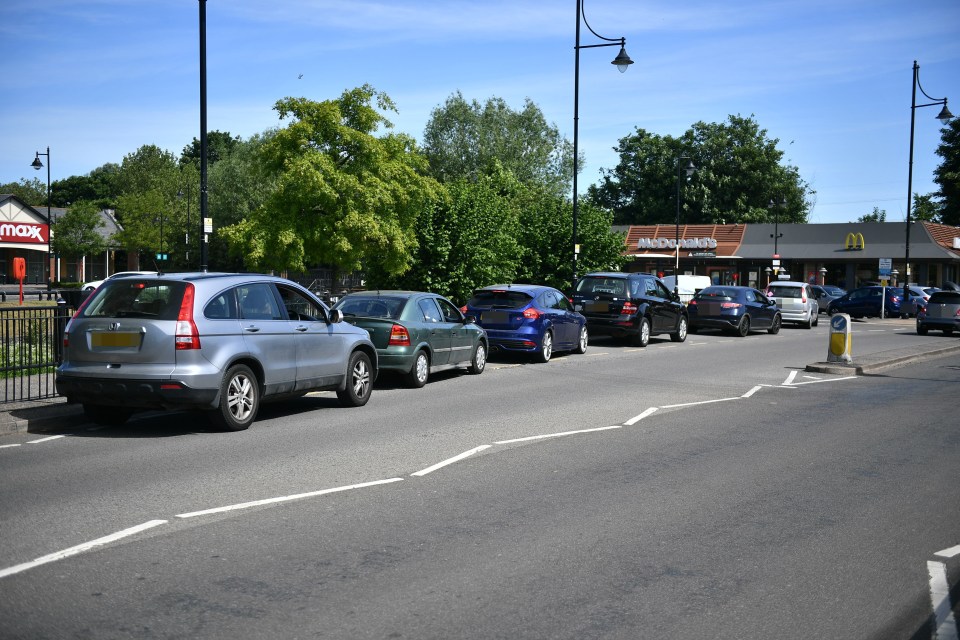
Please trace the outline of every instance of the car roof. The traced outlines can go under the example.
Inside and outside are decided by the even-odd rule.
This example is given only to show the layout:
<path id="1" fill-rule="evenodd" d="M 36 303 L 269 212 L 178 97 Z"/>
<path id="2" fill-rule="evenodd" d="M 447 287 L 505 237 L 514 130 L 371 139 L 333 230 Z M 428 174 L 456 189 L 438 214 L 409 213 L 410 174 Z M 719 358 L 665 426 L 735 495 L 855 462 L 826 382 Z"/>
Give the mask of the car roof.
<path id="1" fill-rule="evenodd" d="M 653 277 L 649 274 L 634 272 L 591 272 L 581 276 L 582 278 L 591 277 L 618 278 L 638 277 L 642 276 Z"/>
<path id="2" fill-rule="evenodd" d="M 808 283 L 797 281 L 782 280 L 778 280 L 770 283 L 768 286 L 771 287 L 783 285 L 784 286 L 794 286 L 792 287 L 808 285 Z"/>
<path id="3" fill-rule="evenodd" d="M 528 293 L 536 291 L 547 290 L 551 290 L 554 288 L 546 285 L 519 284 L 514 283 L 510 284 L 500 284 L 487 286 L 477 290 L 478 291 L 488 291 L 499 290 L 510 291 L 510 290 Z"/>

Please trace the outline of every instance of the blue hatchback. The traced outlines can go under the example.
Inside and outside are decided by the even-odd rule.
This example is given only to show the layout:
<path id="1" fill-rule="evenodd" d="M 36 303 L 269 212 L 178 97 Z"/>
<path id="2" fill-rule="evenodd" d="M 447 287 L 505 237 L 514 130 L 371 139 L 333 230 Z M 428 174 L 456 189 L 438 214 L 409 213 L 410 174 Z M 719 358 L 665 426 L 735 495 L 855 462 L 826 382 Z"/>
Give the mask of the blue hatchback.
<path id="1" fill-rule="evenodd" d="M 831 301 L 828 306 L 828 314 L 832 316 L 836 313 L 848 313 L 852 318 L 871 317 L 880 317 L 882 312 L 886 318 L 899 316 L 902 299 L 902 288 L 874 286 L 867 286 L 854 289 L 841 297 Z"/>
<path id="2" fill-rule="evenodd" d="M 475 291 L 473 296 L 461 310 L 466 315 L 475 317 L 478 324 L 486 330 L 491 352 L 499 351 L 532 354 L 538 362 L 548 362 L 554 351 L 571 351 L 581 354 L 587 350 L 588 334 L 585 317 L 574 310 L 570 302 L 560 291 L 547 286 L 523 284 L 492 285 Z"/>

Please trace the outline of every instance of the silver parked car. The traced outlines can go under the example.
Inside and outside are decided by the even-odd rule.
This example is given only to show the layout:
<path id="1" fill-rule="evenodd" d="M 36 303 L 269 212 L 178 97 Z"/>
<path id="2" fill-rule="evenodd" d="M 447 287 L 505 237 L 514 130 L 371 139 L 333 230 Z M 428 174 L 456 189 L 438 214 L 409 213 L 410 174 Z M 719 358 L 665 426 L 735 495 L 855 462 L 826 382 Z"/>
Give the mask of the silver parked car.
<path id="1" fill-rule="evenodd" d="M 942 290 L 932 294 L 925 308 L 920 310 L 916 319 L 916 330 L 918 334 L 925 335 L 931 330 L 941 330 L 946 335 L 950 335 L 955 331 L 960 331 L 960 291 Z"/>
<path id="2" fill-rule="evenodd" d="M 809 329 L 818 324 L 819 305 L 810 285 L 806 283 L 797 281 L 773 281 L 769 285 L 765 294 L 774 300 L 781 311 L 783 323 L 792 323 L 799 324 Z"/>
<path id="3" fill-rule="evenodd" d="M 56 391 L 73 403 L 81 403 L 88 418 L 99 424 L 123 424 L 135 410 L 203 410 L 224 430 L 245 430 L 255 419 L 262 401 L 296 397 L 315 390 L 334 390 L 343 406 L 362 406 L 368 401 L 377 373 L 377 353 L 366 331 L 343 322 L 341 312 L 330 310 L 310 292 L 289 280 L 261 274 L 193 273 L 151 274 L 108 279 L 90 295 L 67 325 L 63 337 L 63 362 L 56 371 Z"/>

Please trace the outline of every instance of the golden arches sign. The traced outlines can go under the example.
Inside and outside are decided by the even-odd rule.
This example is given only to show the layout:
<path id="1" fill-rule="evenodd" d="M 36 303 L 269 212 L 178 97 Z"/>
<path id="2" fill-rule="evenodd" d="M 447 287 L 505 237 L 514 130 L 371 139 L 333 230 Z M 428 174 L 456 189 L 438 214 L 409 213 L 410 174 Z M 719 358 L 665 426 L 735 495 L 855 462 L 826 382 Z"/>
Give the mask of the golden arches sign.
<path id="1" fill-rule="evenodd" d="M 857 233 L 851 232 L 846 235 L 844 246 L 845 250 L 861 250 L 865 249 L 865 242 L 863 234 L 858 232 Z"/>

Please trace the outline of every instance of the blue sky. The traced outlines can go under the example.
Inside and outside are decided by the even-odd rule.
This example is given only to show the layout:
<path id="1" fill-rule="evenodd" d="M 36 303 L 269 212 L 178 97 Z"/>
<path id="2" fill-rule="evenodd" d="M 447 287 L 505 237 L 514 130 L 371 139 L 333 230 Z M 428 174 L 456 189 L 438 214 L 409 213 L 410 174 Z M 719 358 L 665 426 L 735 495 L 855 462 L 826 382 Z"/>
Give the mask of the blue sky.
<path id="1" fill-rule="evenodd" d="M 586 17 L 597 32 L 612 39 L 624 36 L 634 65 L 622 75 L 611 64 L 616 47 L 581 50 L 579 144 L 587 159 L 579 178 L 582 190 L 618 161 L 612 147 L 638 127 L 660 135 L 680 135 L 696 121 L 723 122 L 729 114 L 752 115 L 816 192 L 810 222 L 847 222 L 880 207 L 889 221 L 902 220 L 906 209 L 912 63 L 919 61 L 921 86 L 934 98 L 949 97 L 951 110 L 960 116 L 960 3 L 955 0 L 749 0 L 668 2 L 664 0 L 585 0 Z M 296 95 L 323 101 L 367 82 L 392 97 L 400 112 L 390 116 L 396 128 L 420 140 L 431 111 L 459 89 L 468 100 L 500 97 L 517 110 L 528 97 L 572 140 L 576 0 L 281 0 L 210 0 L 207 4 L 208 128 L 246 137 L 280 124 L 272 107 L 279 98 Z M 0 111 L 0 183 L 47 175 L 30 167 L 35 152 L 50 147 L 52 180 L 86 173 L 150 143 L 178 154 L 199 132 L 198 0 L 5 0 L 0 5 L 0 61 L 6 92 Z M 940 131 L 936 107 L 917 109 L 913 187 L 917 193 L 931 193 Z M 584 27 L 580 44 L 598 43 Z"/>

